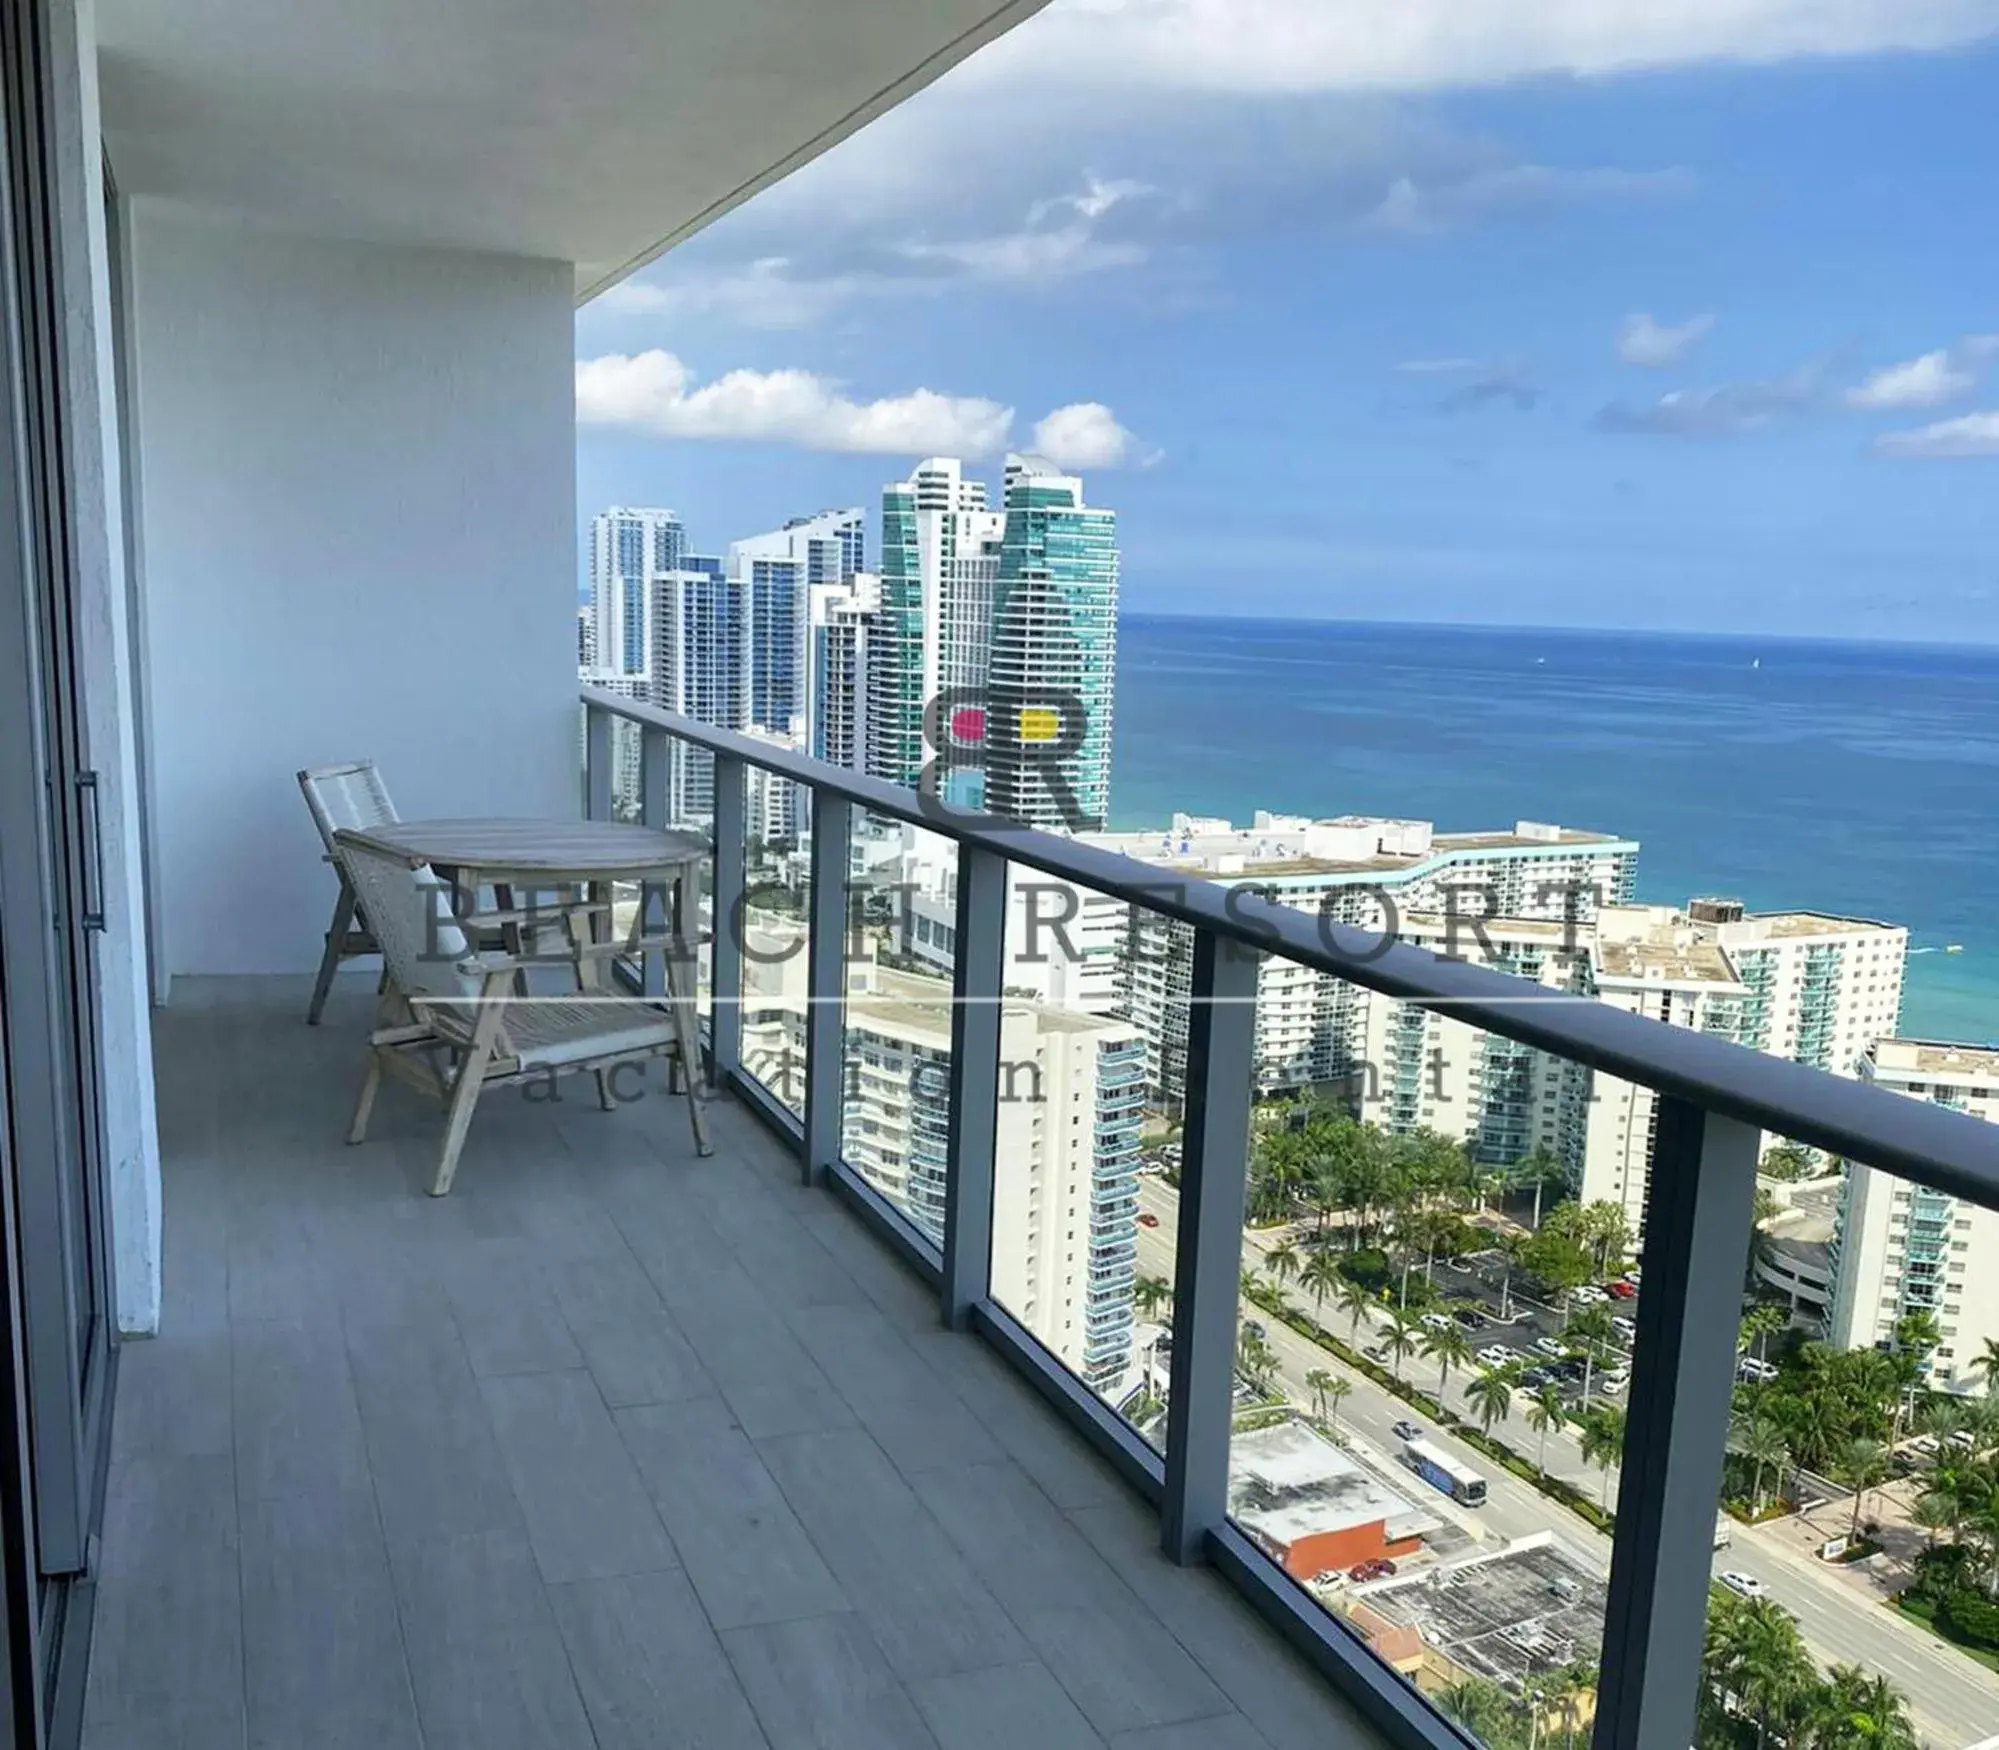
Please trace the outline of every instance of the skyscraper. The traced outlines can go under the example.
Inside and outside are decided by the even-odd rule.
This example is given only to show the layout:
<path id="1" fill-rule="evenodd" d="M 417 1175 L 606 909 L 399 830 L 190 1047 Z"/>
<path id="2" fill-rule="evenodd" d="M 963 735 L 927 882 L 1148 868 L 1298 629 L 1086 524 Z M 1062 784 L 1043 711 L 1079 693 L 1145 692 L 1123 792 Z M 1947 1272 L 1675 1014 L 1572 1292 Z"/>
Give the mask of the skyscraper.
<path id="1" fill-rule="evenodd" d="M 590 603 L 595 629 L 594 661 L 602 668 L 629 675 L 641 673 L 645 665 L 647 636 L 645 598 L 647 581 L 680 565 L 686 546 L 685 528 L 673 510 L 613 507 L 593 518 L 590 569 Z"/>
<path id="2" fill-rule="evenodd" d="M 924 711 L 942 688 L 985 688 L 992 596 L 999 570 L 1003 516 L 988 509 L 985 484 L 965 478 L 959 460 L 933 457 L 918 465 L 908 480 L 884 487 L 882 497 L 881 607 L 869 642 L 867 770 L 893 783 L 915 786 L 930 755 L 923 732 Z M 975 801 L 963 782 L 956 786 L 957 799 Z"/>
<path id="3" fill-rule="evenodd" d="M 652 576 L 645 589 L 650 703 L 718 727 L 736 730 L 749 728 L 746 618 L 741 589 L 718 558 L 683 554 L 678 565 Z M 676 741 L 670 743 L 669 810 L 672 819 L 690 819 L 713 812 L 713 756 Z"/>
<path id="4" fill-rule="evenodd" d="M 1100 830 L 1107 823 L 1119 577 L 1114 512 L 1085 505 L 1082 482 L 1037 456 L 1014 456 L 1006 465 L 1004 532 L 993 604 L 987 682 L 985 805 L 993 811 L 1050 830 Z"/>
<path id="5" fill-rule="evenodd" d="M 811 718 L 808 749 L 813 758 L 852 770 L 865 769 L 869 739 L 868 694 L 870 668 L 881 601 L 880 578 L 860 571 L 842 582 L 816 583 L 810 589 L 808 667 Z"/>

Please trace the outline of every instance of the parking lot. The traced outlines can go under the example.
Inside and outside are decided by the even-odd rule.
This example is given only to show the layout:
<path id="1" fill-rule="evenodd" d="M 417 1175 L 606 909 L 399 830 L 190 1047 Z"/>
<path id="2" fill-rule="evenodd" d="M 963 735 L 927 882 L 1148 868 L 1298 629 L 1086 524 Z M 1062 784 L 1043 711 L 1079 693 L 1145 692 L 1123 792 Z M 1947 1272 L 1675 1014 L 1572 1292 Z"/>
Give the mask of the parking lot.
<path id="1" fill-rule="evenodd" d="M 1585 1370 L 1582 1361 L 1569 1358 L 1571 1345 L 1562 1338 L 1568 1318 L 1591 1302 L 1582 1299 L 1568 1312 L 1519 1291 L 1517 1270 L 1513 1289 L 1502 1297 L 1503 1270 L 1498 1252 L 1435 1261 L 1432 1284 L 1442 1300 L 1427 1313 L 1455 1319 L 1471 1341 L 1476 1367 L 1514 1364 L 1522 1368 L 1526 1390 L 1552 1383 L 1570 1409 L 1580 1409 Z M 1604 1294 L 1603 1304 L 1615 1321 L 1607 1368 L 1599 1363 L 1590 1377 L 1591 1403 L 1619 1400 L 1624 1384 L 1615 1374 L 1627 1367 L 1638 1302 L 1637 1293 L 1621 1300 L 1598 1289 L 1581 1291 L 1583 1295 Z M 1508 1317 L 1499 1317 L 1503 1297 Z"/>

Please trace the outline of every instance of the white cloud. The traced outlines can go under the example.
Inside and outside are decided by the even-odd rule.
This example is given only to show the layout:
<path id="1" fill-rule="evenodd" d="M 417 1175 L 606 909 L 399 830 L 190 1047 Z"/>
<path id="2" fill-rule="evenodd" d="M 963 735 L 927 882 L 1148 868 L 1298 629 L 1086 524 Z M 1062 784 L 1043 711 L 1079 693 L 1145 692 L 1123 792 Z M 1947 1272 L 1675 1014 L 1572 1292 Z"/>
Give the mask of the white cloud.
<path id="1" fill-rule="evenodd" d="M 912 262 L 947 266 L 978 280 L 1006 282 L 1053 281 L 1102 270 L 1139 265 L 1149 254 L 1141 245 L 1098 241 L 1086 224 L 1079 223 L 1054 229 L 1027 229 L 986 237 L 935 243 L 913 241 L 902 244 L 898 251 Z"/>
<path id="2" fill-rule="evenodd" d="M 980 79 L 1233 92 L 1407 91 L 1499 83 L 1546 74 L 1599 75 L 1712 61 L 1768 62 L 1795 57 L 1936 48 L 1972 41 L 1999 30 L 1999 0 L 1689 0 L 1673 6 L 1647 0 L 1400 0 L 1392 7 L 1375 0 L 1058 0 L 1046 12 L 969 62 L 968 72 Z"/>
<path id="3" fill-rule="evenodd" d="M 1699 314 L 1679 324 L 1662 324 L 1646 312 L 1628 315 L 1619 327 L 1616 344 L 1617 356 L 1625 364 L 1642 368 L 1663 369 L 1677 365 L 1714 326 L 1716 318 L 1711 314 Z"/>
<path id="4" fill-rule="evenodd" d="M 801 369 L 732 371 L 698 386 L 687 366 L 673 353 L 656 349 L 634 354 L 604 354 L 575 364 L 578 423 L 686 440 L 768 442 L 828 452 L 879 454 L 948 454 L 975 461 L 1008 449 L 1015 416 L 1012 408 L 982 397 L 949 396 L 926 388 L 866 402 L 853 401 L 831 380 Z M 1034 427 L 1035 448 L 1062 466 L 1080 469 L 1152 464 L 1157 460 L 1103 403 L 1087 402 L 1058 407 Z"/>
<path id="5" fill-rule="evenodd" d="M 1613 433 L 1715 439 L 1757 432 L 1784 418 L 1806 412 L 1816 404 L 1826 364 L 1821 360 L 1811 362 L 1782 377 L 1670 392 L 1643 406 L 1616 401 L 1600 410 L 1596 422 L 1599 428 Z"/>
<path id="6" fill-rule="evenodd" d="M 578 362 L 575 375 L 579 423 L 637 430 L 671 438 L 786 443 L 813 450 L 875 454 L 940 453 L 979 459 L 1005 448 L 1014 410 L 985 398 L 948 396 L 925 388 L 868 402 L 850 400 L 826 379 L 802 370 L 733 371 L 697 387 L 685 365 L 669 351 L 651 350 L 634 355 L 610 354 Z"/>
<path id="7" fill-rule="evenodd" d="M 1033 449 L 1059 466 L 1076 470 L 1115 468 L 1134 463 L 1147 467 L 1159 459 L 1158 453 L 1144 449 L 1135 435 L 1117 421 L 1111 409 L 1099 402 L 1076 403 L 1056 409 L 1034 426 Z"/>
<path id="8" fill-rule="evenodd" d="M 1936 350 L 1908 362 L 1878 370 L 1845 394 L 1849 406 L 1868 411 L 1924 409 L 1944 405 L 1969 393 L 1977 385 L 1977 372 L 1954 360 L 1951 352 Z"/>
<path id="9" fill-rule="evenodd" d="M 1913 459 L 1942 459 L 1999 456 L 1999 410 L 1968 414 L 1906 431 L 1884 434 L 1875 440 L 1875 451 L 1886 456 Z"/>
<path id="10" fill-rule="evenodd" d="M 1103 179 L 1092 173 L 1086 175 L 1084 188 L 1080 191 L 1034 202 L 1028 213 L 1028 225 L 1042 224 L 1052 213 L 1066 207 L 1091 223 L 1101 218 L 1121 203 L 1157 192 L 1151 184 L 1134 179 Z"/>
<path id="11" fill-rule="evenodd" d="M 1375 206 L 1360 218 L 1363 228 L 1404 237 L 1434 236 L 1486 218 L 1580 200 L 1657 198 L 1686 193 L 1693 181 L 1685 170 L 1632 171 L 1608 167 L 1562 168 L 1529 162 L 1476 168 L 1466 174 L 1426 181 L 1408 173 L 1395 176 Z"/>

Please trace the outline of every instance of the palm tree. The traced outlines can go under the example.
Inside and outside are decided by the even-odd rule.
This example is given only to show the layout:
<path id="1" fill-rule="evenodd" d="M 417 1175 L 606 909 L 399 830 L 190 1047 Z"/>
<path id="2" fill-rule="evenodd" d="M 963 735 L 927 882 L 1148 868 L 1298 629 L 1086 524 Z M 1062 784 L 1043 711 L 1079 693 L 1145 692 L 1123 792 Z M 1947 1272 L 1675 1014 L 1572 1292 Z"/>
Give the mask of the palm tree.
<path id="1" fill-rule="evenodd" d="M 1287 1243 L 1270 1249 L 1264 1256 L 1264 1269 L 1281 1290 L 1286 1284 L 1300 1275 L 1302 1265 L 1299 1253 L 1294 1245 Z"/>
<path id="2" fill-rule="evenodd" d="M 1323 1321 L 1326 1300 L 1337 1293 L 1343 1280 L 1334 1253 L 1323 1247 L 1312 1247 L 1301 1267 L 1298 1277 L 1300 1288 L 1312 1296 L 1316 1312 Z"/>
<path id="3" fill-rule="evenodd" d="M 1983 1376 L 1988 1393 L 1999 1387 L 1999 1339 L 1988 1337 L 1983 1340 L 1983 1352 L 1970 1362 L 1967 1371 Z"/>
<path id="4" fill-rule="evenodd" d="M 1757 1361 L 1762 1362 L 1765 1358 L 1767 1339 L 1786 1328 L 1789 1321 L 1784 1313 L 1774 1306 L 1764 1303 L 1752 1308 L 1742 1319 L 1738 1333 L 1738 1351 L 1747 1352 L 1753 1344 Z"/>
<path id="5" fill-rule="evenodd" d="M 1420 1346 L 1422 1355 L 1436 1363 L 1440 1370 L 1439 1399 L 1447 1392 L 1450 1371 L 1455 1366 L 1469 1365 L 1472 1353 L 1468 1337 L 1461 1327 L 1453 1322 L 1441 1329 L 1427 1330 L 1421 1339 Z"/>
<path id="6" fill-rule="evenodd" d="M 1350 1334 L 1357 1339 L 1359 1322 L 1369 1314 L 1375 1303 L 1373 1293 L 1360 1281 L 1342 1276 L 1334 1295 L 1338 1309 L 1350 1318 Z"/>
<path id="7" fill-rule="evenodd" d="M 1260 1389 L 1267 1387 L 1276 1366 L 1276 1358 L 1265 1340 L 1254 1331 L 1245 1326 L 1239 1331 L 1237 1351 L 1237 1369 Z"/>
<path id="8" fill-rule="evenodd" d="M 1494 1424 L 1508 1418 L 1517 1378 L 1511 1365 L 1485 1370 L 1478 1374 L 1467 1389 L 1467 1396 L 1484 1430 L 1489 1434 Z"/>
<path id="9" fill-rule="evenodd" d="M 1625 1417 L 1622 1411 L 1613 1407 L 1601 1406 L 1586 1413 L 1580 1420 L 1580 1446 L 1584 1462 L 1599 1467 L 1601 1478 L 1599 1506 L 1607 1510 L 1608 1475 L 1610 1467 L 1621 1460 L 1624 1445 Z"/>
<path id="10" fill-rule="evenodd" d="M 1766 1470 L 1775 1469 L 1780 1475 L 1790 1464 L 1790 1449 L 1780 1429 L 1772 1421 L 1754 1418 L 1738 1431 L 1734 1449 L 1752 1466 L 1753 1516 L 1760 1518 L 1765 1503 L 1764 1478 Z"/>
<path id="11" fill-rule="evenodd" d="M 1955 1526 L 1957 1519 L 1956 1508 L 1950 1496 L 1932 1488 L 1919 1496 L 1911 1508 L 1911 1517 L 1915 1523 L 1925 1529 L 1927 1536 L 1927 1548 L 1934 1549 L 1938 1531 Z"/>
<path id="12" fill-rule="evenodd" d="M 1383 1333 L 1383 1344 L 1390 1356 L 1395 1379 L 1401 1383 L 1401 1362 L 1417 1347 L 1418 1335 L 1422 1328 L 1417 1318 L 1400 1307 L 1389 1310 Z"/>
<path id="13" fill-rule="evenodd" d="M 1883 1677 L 1873 1676 L 1856 1666 L 1835 1666 L 1809 1709 L 1808 1725 L 1813 1734 L 1812 1743 L 1835 1750 L 1918 1750 L 1918 1741 L 1902 1694 Z"/>
<path id="14" fill-rule="evenodd" d="M 1854 1491 L 1850 1540 L 1858 1541 L 1860 1533 L 1860 1522 L 1866 1494 L 1890 1475 L 1888 1448 L 1882 1441 L 1863 1437 L 1852 1440 L 1842 1455 L 1837 1468 L 1841 1480 L 1849 1484 Z"/>
<path id="15" fill-rule="evenodd" d="M 1307 1375 L 1307 1382 L 1313 1389 L 1322 1419 L 1327 1421 L 1329 1428 L 1337 1434 L 1339 1404 L 1354 1390 L 1352 1381 L 1344 1376 L 1323 1370 L 1314 1370 Z"/>
<path id="16" fill-rule="evenodd" d="M 1546 1476 L 1546 1448 L 1549 1436 L 1563 1431 L 1568 1426 L 1568 1417 L 1563 1400 L 1553 1384 L 1543 1384 L 1530 1401 L 1526 1414 L 1527 1422 L 1541 1435 L 1536 1467 Z"/>
<path id="17" fill-rule="evenodd" d="M 1140 1273 L 1136 1279 L 1133 1290 L 1134 1307 L 1141 1316 L 1149 1318 L 1156 1312 L 1169 1305 L 1172 1298 L 1172 1285 L 1162 1276 Z"/>
<path id="18" fill-rule="evenodd" d="M 1305 1374 L 1305 1384 L 1311 1392 L 1315 1412 L 1321 1420 L 1325 1419 L 1327 1390 L 1336 1377 L 1325 1369 L 1315 1368 Z"/>
<path id="19" fill-rule="evenodd" d="M 1582 1352 L 1585 1362 L 1582 1402 L 1584 1410 L 1588 1409 L 1594 1368 L 1612 1337 L 1614 1329 L 1608 1307 L 1594 1303 L 1569 1316 L 1564 1329 L 1564 1336 L 1573 1342 Z"/>
<path id="20" fill-rule="evenodd" d="M 1500 1319 L 1504 1321 L 1511 1319 L 1510 1292 L 1513 1273 L 1520 1261 L 1524 1243 L 1519 1234 L 1505 1233 L 1496 1237 L 1493 1247 L 1501 1253 L 1502 1272 Z"/>

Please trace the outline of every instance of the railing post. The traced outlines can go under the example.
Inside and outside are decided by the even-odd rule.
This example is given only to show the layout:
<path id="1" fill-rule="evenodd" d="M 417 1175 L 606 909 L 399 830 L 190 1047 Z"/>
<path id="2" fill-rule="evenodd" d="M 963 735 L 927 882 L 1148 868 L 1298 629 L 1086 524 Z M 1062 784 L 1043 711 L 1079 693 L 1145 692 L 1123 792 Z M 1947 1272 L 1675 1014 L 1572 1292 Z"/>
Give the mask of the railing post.
<path id="1" fill-rule="evenodd" d="M 1183 1565 L 1205 1560 L 1207 1533 L 1226 1520 L 1233 1392 L 1260 953 L 1203 929 L 1196 933 L 1193 952 L 1174 1298 L 1165 1486 L 1161 1506 L 1162 1547 L 1171 1559 Z"/>
<path id="2" fill-rule="evenodd" d="M 807 1183 L 818 1183 L 842 1151 L 842 1095 L 849 866 L 852 807 L 848 799 L 822 787 L 812 791 L 806 1033 L 806 1087 L 804 1132 L 804 1175 Z"/>
<path id="3" fill-rule="evenodd" d="M 669 780 L 673 752 L 672 739 L 665 730 L 646 725 L 641 731 L 640 807 L 642 824 L 651 829 L 662 830 L 668 826 Z M 671 922 L 686 927 L 686 918 L 669 919 L 654 912 L 664 902 L 666 891 L 661 883 L 646 883 L 641 886 L 638 937 L 650 937 L 663 933 L 660 926 Z M 660 950 L 647 950 L 641 958 L 641 994 L 656 999 L 664 994 L 664 956 Z M 681 892 L 677 908 L 684 912 L 693 903 L 693 895 Z M 678 994 L 691 1002 L 695 993 L 687 990 Z"/>
<path id="4" fill-rule="evenodd" d="M 1008 866 L 1002 855 L 963 843 L 959 848 L 955 920 L 945 1229 L 943 1237 L 942 1311 L 945 1323 L 958 1330 L 968 1327 L 972 1308 L 989 1296 L 989 1286 L 1006 938 Z"/>
<path id="5" fill-rule="evenodd" d="M 719 1087 L 741 1066 L 743 934 L 747 922 L 746 767 L 740 759 L 717 754 L 713 764 L 714 786 L 713 831 L 714 845 L 710 979 L 710 1084 Z"/>
<path id="6" fill-rule="evenodd" d="M 1646 1199 L 1643 1290 L 1637 1312 L 1632 1385 L 1620 1478 L 1593 1748 L 1597 1750 L 1686 1750 L 1694 1736 L 1712 1558 L 1711 1530 L 1718 1510 L 1753 1212 L 1759 1131 L 1678 1098 L 1660 1097 Z"/>
<path id="7" fill-rule="evenodd" d="M 609 712 L 593 704 L 585 704 L 585 818 L 594 821 L 612 820 L 613 730 L 614 720 Z"/>

